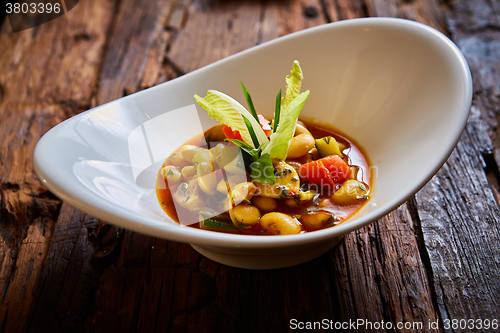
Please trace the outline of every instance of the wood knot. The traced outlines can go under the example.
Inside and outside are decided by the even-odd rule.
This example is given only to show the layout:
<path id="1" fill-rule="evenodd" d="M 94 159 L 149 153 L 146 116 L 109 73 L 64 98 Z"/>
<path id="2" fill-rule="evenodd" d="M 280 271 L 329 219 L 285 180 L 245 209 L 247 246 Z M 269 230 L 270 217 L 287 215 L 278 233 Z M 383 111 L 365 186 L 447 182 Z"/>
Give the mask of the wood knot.
<path id="1" fill-rule="evenodd" d="M 308 18 L 315 18 L 317 17 L 319 13 L 317 8 L 313 6 L 305 6 L 307 7 L 303 7 L 303 15 Z"/>
<path id="2" fill-rule="evenodd" d="M 88 41 L 92 39 L 92 37 L 90 33 L 83 31 L 85 32 L 80 32 L 74 35 L 73 38 L 75 42 L 86 41 Z"/>
<path id="3" fill-rule="evenodd" d="M 10 182 L 3 182 L 5 183 L 0 183 L 0 189 L 3 190 L 8 190 L 16 192 L 20 190 L 20 185 L 16 183 Z"/>
<path id="4" fill-rule="evenodd" d="M 94 249 L 94 257 L 97 259 L 102 259 L 109 256 L 118 251 L 120 246 L 123 232 L 123 230 L 121 229 L 102 222 L 99 222 L 96 229 L 89 230 L 89 240 L 93 243 Z"/>

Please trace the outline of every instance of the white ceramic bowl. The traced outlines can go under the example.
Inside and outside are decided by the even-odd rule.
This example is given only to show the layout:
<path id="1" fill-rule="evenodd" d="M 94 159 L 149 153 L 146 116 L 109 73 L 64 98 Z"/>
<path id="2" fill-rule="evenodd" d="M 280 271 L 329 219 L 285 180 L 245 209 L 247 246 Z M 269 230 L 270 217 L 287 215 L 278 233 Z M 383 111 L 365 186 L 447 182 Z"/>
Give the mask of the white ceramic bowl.
<path id="1" fill-rule="evenodd" d="M 54 194 L 81 210 L 121 227 L 153 236 L 191 244 L 197 251 L 214 260 L 228 265 L 247 268 L 274 268 L 294 265 L 314 258 L 331 248 L 342 235 L 366 225 L 394 209 L 425 184 L 447 159 L 465 126 L 472 95 L 471 77 L 467 64 L 457 47 L 441 33 L 425 25 L 399 19 L 372 18 L 345 21 L 321 26 L 289 35 L 242 52 L 168 82 L 95 108 L 71 118 L 53 128 L 41 138 L 34 152 L 35 170 L 42 181 Z M 180 226 L 162 213 L 154 192 L 154 178 L 161 162 L 184 141 L 201 131 L 193 104 L 193 93 L 204 95 L 208 89 L 218 89 L 244 102 L 239 85 L 241 79 L 251 91 L 257 109 L 270 117 L 277 90 L 284 85 L 284 78 L 294 59 L 300 60 L 305 76 L 303 87 L 312 91 L 303 111 L 303 118 L 333 125 L 357 140 L 365 149 L 375 168 L 374 194 L 369 203 L 352 218 L 339 226 L 305 234 L 281 236 L 250 236 L 219 233 Z"/>

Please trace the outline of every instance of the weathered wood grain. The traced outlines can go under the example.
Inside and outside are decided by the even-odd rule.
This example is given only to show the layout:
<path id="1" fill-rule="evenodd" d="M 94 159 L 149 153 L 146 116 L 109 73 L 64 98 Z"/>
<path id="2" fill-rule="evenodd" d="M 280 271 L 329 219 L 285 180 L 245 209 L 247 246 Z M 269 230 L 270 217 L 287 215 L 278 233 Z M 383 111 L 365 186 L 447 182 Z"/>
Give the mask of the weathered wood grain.
<path id="1" fill-rule="evenodd" d="M 330 266 L 333 273 L 332 281 L 336 286 L 336 303 L 340 304 L 338 319 L 344 321 L 350 318 L 363 318 L 373 321 L 390 321 L 394 324 L 401 321 L 418 322 L 426 323 L 439 319 L 433 304 L 428 277 L 420 256 L 416 234 L 418 230 L 406 204 L 376 223 L 347 235 L 345 240 L 330 256 Z"/>
<path id="2" fill-rule="evenodd" d="M 492 157 L 495 153 L 498 161 L 498 151 L 492 142 L 498 142 L 498 120 L 500 116 L 500 13 L 493 6 L 493 2 L 483 1 L 472 2 L 452 0 L 449 4 L 446 29 L 464 53 L 469 63 L 474 81 L 474 100 L 467 126 L 455 150 L 446 164 L 426 187 L 416 195 L 417 207 L 421 222 L 425 243 L 431 262 L 438 305 L 442 317 L 451 319 L 468 318 L 500 318 L 500 306 L 498 300 L 500 296 L 500 210 L 493 191 L 499 186 L 498 165 Z M 488 181 L 485 169 L 492 173 Z"/>
<path id="3" fill-rule="evenodd" d="M 498 207 L 488 182 L 498 182 L 498 107 L 498 11 L 494 2 L 373 0 L 357 1 L 334 0 L 254 1 L 237 2 L 202 0 L 150 1 L 123 0 L 119 1 L 82 1 L 71 13 L 35 29 L 16 34 L 0 33 L 0 99 L 0 331 L 118 331 L 286 331 L 291 318 L 316 321 L 325 318 L 340 321 L 358 318 L 389 321 L 426 321 L 441 318 L 498 316 Z M 285 34 L 322 23 L 367 15 L 404 17 L 426 23 L 450 35 L 464 51 L 471 65 L 475 86 L 474 106 L 469 124 L 456 151 L 442 170 L 414 199 L 374 224 L 346 236 L 340 246 L 314 261 L 295 267 L 273 271 L 247 271 L 219 265 L 199 255 L 187 245 L 157 239 L 122 230 L 101 222 L 60 202 L 37 181 L 32 171 L 31 153 L 38 137 L 51 126 L 77 112 L 178 76 L 236 52 Z"/>
<path id="4" fill-rule="evenodd" d="M 31 305 L 31 312 L 25 315 L 27 330 L 37 333 L 42 326 L 44 331 L 76 331 L 82 328 L 92 307 L 94 295 L 96 288 L 96 278 L 101 274 L 103 265 L 96 256 L 102 248 L 100 242 L 93 239 L 93 233 L 97 227 L 97 220 L 64 204 L 61 209 L 59 217 L 52 232 L 46 253 L 44 265 L 36 268 L 40 275 L 37 281 L 37 286 L 34 293 L 36 297 Z"/>
<path id="5" fill-rule="evenodd" d="M 259 25 L 254 22 L 259 22 L 260 12 L 259 6 L 250 2 L 232 2 L 228 1 L 218 2 L 215 6 L 213 1 L 193 1 L 188 8 L 185 26 L 179 30 L 170 46 L 167 56 L 172 63 L 184 73 L 195 69 L 257 44 Z"/>
<path id="6" fill-rule="evenodd" d="M 421 21 L 449 34 L 463 51 L 470 65 L 474 82 L 474 100 L 468 124 L 456 149 L 440 172 L 417 194 L 413 213 L 421 226 L 426 253 L 429 257 L 437 305 L 442 319 L 497 318 L 500 312 L 497 300 L 500 294 L 499 268 L 500 264 L 500 244 L 499 207 L 493 191 L 498 188 L 498 165 L 491 156 L 495 153 L 498 161 L 498 152 L 492 143 L 499 140 L 497 131 L 499 112 L 500 55 L 498 46 L 499 34 L 499 12 L 490 1 L 450 1 L 440 6 L 433 2 L 421 2 L 377 1 L 367 1 L 368 12 L 377 15 L 395 15 Z M 491 174 L 488 181 L 485 169 L 489 169 Z"/>
<path id="7" fill-rule="evenodd" d="M 47 263 L 47 257 L 61 203 L 39 183 L 32 170 L 32 152 L 38 138 L 51 127 L 70 115 L 88 108 L 99 72 L 98 66 L 106 38 L 106 32 L 112 17 L 112 3 L 106 1 L 83 3 L 68 14 L 36 28 L 13 34 L 0 33 L 0 47 L 2 54 L 0 58 L 0 89 L 2 93 L 0 104 L 0 258 L 1 265 L 0 272 L 0 331 L 22 331 L 27 329 L 39 295 L 39 286 L 43 268 Z M 8 29 L 5 22 L 1 30 Z"/>
<path id="8" fill-rule="evenodd" d="M 364 17 L 368 15 L 367 12 L 366 4 L 362 1 L 336 0 L 323 0 L 322 3 L 325 14 L 326 20 L 329 22 L 333 22 L 341 20 L 355 18 Z"/>
<path id="9" fill-rule="evenodd" d="M 119 3 L 110 33 L 104 58 L 101 66 L 97 96 L 97 104 L 101 104 L 138 90 L 142 78 L 147 65 L 159 57 L 153 53 L 158 53 L 165 46 L 167 38 L 164 30 L 166 21 L 174 3 L 170 1 L 156 1 L 124 0 Z M 151 71 L 151 64 L 147 69 Z"/>

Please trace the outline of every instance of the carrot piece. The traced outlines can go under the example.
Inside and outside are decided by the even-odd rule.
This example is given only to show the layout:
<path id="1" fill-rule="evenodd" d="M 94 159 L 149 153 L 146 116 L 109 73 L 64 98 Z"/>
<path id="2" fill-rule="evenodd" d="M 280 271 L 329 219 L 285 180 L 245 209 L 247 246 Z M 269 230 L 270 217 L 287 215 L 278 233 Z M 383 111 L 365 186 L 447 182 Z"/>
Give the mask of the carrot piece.
<path id="1" fill-rule="evenodd" d="M 313 162 L 306 163 L 302 165 L 299 172 L 299 176 L 304 179 L 310 183 L 318 184 L 322 186 L 327 185 L 333 186 L 336 184 L 332 180 L 329 173 L 328 169 L 321 164 L 317 161 L 311 161 Z"/>
<path id="2" fill-rule="evenodd" d="M 318 160 L 324 167 L 328 169 L 330 176 L 335 183 L 341 183 L 350 176 L 351 170 L 349 166 L 340 156 L 336 155 L 330 155 L 325 157 Z"/>
<path id="3" fill-rule="evenodd" d="M 235 139 L 242 140 L 241 134 L 240 134 L 238 130 L 233 131 L 229 126 L 225 125 L 223 125 L 222 130 L 224 135 L 229 139 Z"/>
<path id="4" fill-rule="evenodd" d="M 300 169 L 299 176 L 307 181 L 311 183 L 322 185 L 331 185 L 333 186 L 337 183 L 341 183 L 349 177 L 351 170 L 347 163 L 338 156 L 336 155 L 332 155 L 307 163 L 303 164 Z"/>

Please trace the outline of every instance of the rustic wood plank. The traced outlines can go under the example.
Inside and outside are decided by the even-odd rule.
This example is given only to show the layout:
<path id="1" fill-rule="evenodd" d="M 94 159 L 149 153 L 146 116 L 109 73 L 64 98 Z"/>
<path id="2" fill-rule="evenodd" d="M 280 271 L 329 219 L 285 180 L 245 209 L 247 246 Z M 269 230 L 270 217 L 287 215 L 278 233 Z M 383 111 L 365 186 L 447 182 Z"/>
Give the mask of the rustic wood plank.
<path id="1" fill-rule="evenodd" d="M 259 5 L 251 2 L 228 2 L 194 1 L 188 8 L 185 26 L 177 33 L 168 53 L 168 58 L 181 72 L 186 73 L 234 53 L 256 45 L 258 41 L 259 24 L 254 23 L 259 22 L 260 12 Z"/>
<path id="2" fill-rule="evenodd" d="M 500 12 L 492 7 L 494 3 L 486 1 L 449 1 L 446 28 L 465 54 L 470 66 L 474 82 L 474 99 L 468 123 L 459 143 L 446 164 L 433 179 L 416 197 L 425 243 L 431 262 L 438 305 L 442 318 L 454 319 L 467 318 L 499 318 L 500 310 L 498 300 L 500 296 L 500 249 L 500 210 L 494 194 L 494 189 L 499 187 L 498 165 L 492 157 L 495 153 L 498 162 L 499 145 L 495 147 L 494 142 L 499 142 L 498 121 L 500 114 L 500 47 Z M 488 180 L 485 170 L 492 172 L 492 177 Z"/>
<path id="3" fill-rule="evenodd" d="M 364 1 L 335 0 L 323 0 L 322 3 L 326 18 L 328 22 L 333 22 L 345 19 L 364 17 L 367 16 L 367 10 L 366 5 Z"/>
<path id="4" fill-rule="evenodd" d="M 2 292 L 0 304 L 0 331 L 23 331 L 27 329 L 38 298 L 38 287 L 48 252 L 61 202 L 50 194 L 37 180 L 32 170 L 32 152 L 38 138 L 47 130 L 70 115 L 88 108 L 98 76 L 98 66 L 104 45 L 107 28 L 111 20 L 112 2 L 84 2 L 68 14 L 36 28 L 17 33 L 0 33 L 0 42 L 2 50 L 0 80 L 1 99 L 0 104 L 0 196 L 0 288 Z M 1 30 L 8 29 L 5 23 Z"/>
<path id="5" fill-rule="evenodd" d="M 96 219 L 76 210 L 68 205 L 63 204 L 59 217 L 54 227 L 45 259 L 45 264 L 42 268 L 35 293 L 36 299 L 30 314 L 25 318 L 29 318 L 27 330 L 37 333 L 42 326 L 44 331 L 77 331 L 82 329 L 89 312 L 92 307 L 97 278 L 105 265 L 97 255 L 103 248 L 101 241 L 92 238 L 98 225 Z M 100 232 L 101 240 L 104 232 Z M 109 250 L 109 246 L 105 249 Z"/>
<path id="6" fill-rule="evenodd" d="M 372 321 L 390 321 L 394 324 L 401 321 L 419 322 L 426 323 L 437 320 L 438 316 L 433 304 L 428 277 L 420 256 L 416 235 L 418 226 L 414 222 L 406 204 L 376 223 L 347 235 L 345 240 L 330 256 L 330 266 L 333 272 L 332 282 L 336 285 L 336 297 L 339 307 L 338 319 L 343 321 L 355 318 L 363 318 Z"/>
<path id="7" fill-rule="evenodd" d="M 259 43 L 266 41 L 297 31 L 325 23 L 327 20 L 320 1 L 314 0 L 302 0 L 300 1 L 289 1 L 281 2 L 270 1 L 263 4 L 259 35 Z"/>
<path id="8" fill-rule="evenodd" d="M 498 273 L 500 266 L 500 254 L 498 245 L 500 240 L 499 223 L 500 210 L 486 179 L 480 153 L 471 142 L 470 132 L 479 114 L 476 110 L 471 116 L 467 130 L 448 162 L 425 188 L 416 195 L 418 212 L 421 220 L 425 244 L 430 256 L 440 312 L 443 318 L 455 319 L 464 318 L 498 318 L 499 313 L 498 300 L 500 294 Z"/>
<path id="9" fill-rule="evenodd" d="M 99 88 L 97 94 L 97 103 L 101 104 L 134 92 L 138 90 L 141 78 L 148 62 L 154 55 L 149 55 L 148 52 L 157 52 L 165 45 L 166 37 L 163 31 L 166 21 L 174 3 L 170 1 L 149 1 L 145 2 L 140 0 L 130 1 L 120 1 L 119 11 L 116 16 L 101 69 L 99 81 Z M 158 46 L 153 45 L 156 39 Z M 152 47 L 156 51 L 151 51 Z"/>
<path id="10" fill-rule="evenodd" d="M 72 14 L 40 27 L 38 33 L 22 33 L 16 36 L 0 35 L 0 45 L 6 45 L 7 54 L 0 61 L 9 71 L 0 73 L 0 116 L 11 128 L 0 133 L 0 208 L 0 291 L 0 331 L 12 331 L 17 328 L 36 330 L 124 330 L 160 331 L 285 330 L 291 317 L 304 320 L 364 318 L 372 320 L 416 321 L 492 312 L 495 304 L 484 292 L 498 293 L 494 272 L 498 270 L 498 255 L 494 248 L 477 244 L 483 239 L 498 244 L 498 206 L 493 206 L 491 192 L 473 193 L 470 184 L 463 184 L 466 199 L 487 204 L 473 207 L 458 194 L 450 206 L 442 191 L 457 190 L 454 183 L 458 167 L 462 167 L 464 179 L 472 179 L 479 189 L 487 188 L 480 154 L 495 149 L 487 135 L 495 136 L 495 120 L 498 114 L 497 62 L 487 56 L 495 45 L 485 42 L 499 31 L 491 16 L 471 15 L 470 31 L 459 24 L 468 20 L 460 15 L 466 7 L 460 2 L 440 6 L 436 1 L 382 1 L 307 0 L 278 2 L 172 1 L 145 4 L 137 0 L 122 0 L 118 6 L 110 2 L 88 2 L 72 10 Z M 50 126 L 79 111 L 177 76 L 244 49 L 284 34 L 329 21 L 368 15 L 386 14 L 415 19 L 452 33 L 462 48 L 471 48 L 469 56 L 478 69 L 486 63 L 488 70 L 476 71 L 473 76 L 484 86 L 475 97 L 475 112 L 461 145 L 444 170 L 412 201 L 370 226 L 349 234 L 338 248 L 311 262 L 292 268 L 273 271 L 247 271 L 221 266 L 199 255 L 187 245 L 147 237 L 101 223 L 54 198 L 38 182 L 31 171 L 31 151 L 37 138 Z M 461 274 L 450 263 L 469 269 L 465 275 L 469 285 L 453 277 Z M 469 248 L 457 247 L 471 240 L 481 259 L 473 260 Z M 444 222 L 465 212 L 457 228 Z M 52 45 L 52 54 L 39 55 L 43 44 Z M 58 69 L 52 56 L 59 54 L 65 67 Z M 23 93 L 16 97 L 11 82 L 16 82 Z M 477 221 L 477 216 L 485 216 L 480 207 L 487 207 L 488 219 Z M 468 37 L 471 32 L 479 35 L 472 45 Z M 66 82 L 84 82 L 82 86 L 68 86 Z M 483 290 L 483 301 L 472 293 Z M 478 233 L 477 238 L 467 236 L 471 229 Z M 442 16 L 448 11 L 453 13 L 448 21 Z M 466 223 L 466 218 L 476 220 L 472 227 Z M 450 245 L 449 234 L 459 240 Z M 27 84 L 20 78 L 34 76 Z M 488 282 L 480 273 L 494 277 Z"/>
<path id="11" fill-rule="evenodd" d="M 171 10 L 164 26 L 164 31 L 160 32 L 157 37 L 153 42 L 146 65 L 141 82 L 141 88 L 149 87 L 159 83 L 167 81 L 183 74 L 183 72 L 178 68 L 165 56 L 170 46 L 172 41 L 176 36 L 179 30 L 181 30 L 187 19 L 190 0 L 177 0 L 172 3 Z"/>
<path id="12" fill-rule="evenodd" d="M 499 96 L 500 66 L 498 47 L 499 33 L 499 14 L 490 1 L 450 1 L 441 7 L 433 1 L 409 2 L 367 0 L 368 13 L 379 15 L 396 15 L 406 18 L 420 20 L 450 35 L 462 50 L 469 61 L 474 81 L 474 99 L 468 124 L 456 149 L 440 172 L 416 196 L 415 213 L 422 230 L 422 234 L 431 265 L 433 286 L 436 292 L 436 301 L 442 319 L 479 318 L 498 318 L 499 311 L 498 304 L 500 282 L 498 277 L 500 254 L 498 247 L 500 235 L 499 217 L 500 211 L 494 194 L 499 182 L 498 165 L 493 158 L 487 159 L 495 153 L 498 161 L 498 150 L 493 143 L 498 139 Z M 492 174 L 488 179 L 484 169 L 490 169 Z"/>

